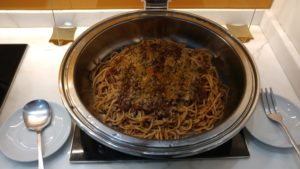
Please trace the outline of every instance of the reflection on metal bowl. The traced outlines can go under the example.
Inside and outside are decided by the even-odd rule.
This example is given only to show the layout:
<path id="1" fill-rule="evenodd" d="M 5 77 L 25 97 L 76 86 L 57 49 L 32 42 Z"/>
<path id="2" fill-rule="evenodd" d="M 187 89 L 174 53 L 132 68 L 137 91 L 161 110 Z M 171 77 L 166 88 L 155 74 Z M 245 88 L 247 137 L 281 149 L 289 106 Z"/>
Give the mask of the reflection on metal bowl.
<path id="1" fill-rule="evenodd" d="M 66 107 L 76 123 L 80 128 L 97 141 L 109 147 L 122 152 L 134 155 L 153 158 L 173 158 L 189 156 L 209 150 L 220 145 L 228 140 L 238 133 L 244 126 L 251 115 L 257 101 L 259 94 L 259 84 L 258 73 L 254 63 L 250 55 L 241 43 L 223 28 L 219 25 L 207 19 L 197 16 L 185 13 L 168 10 L 146 10 L 128 13 L 116 16 L 103 21 L 96 24 L 83 33 L 72 45 L 67 52 L 61 65 L 59 81 L 61 96 Z M 105 57 L 109 56 L 111 52 L 118 50 L 127 45 L 132 44 L 144 39 L 152 39 L 159 38 L 169 39 L 176 42 L 184 43 L 189 47 L 193 48 L 204 47 L 212 51 L 215 57 L 213 63 L 217 69 L 221 79 L 230 89 L 229 95 L 224 114 L 224 116 L 212 130 L 204 133 L 176 140 L 161 141 L 155 140 L 147 140 L 129 136 L 119 132 L 107 126 L 96 119 L 92 114 L 87 105 L 91 97 L 88 93 L 92 93 L 88 76 L 90 70 Z"/>

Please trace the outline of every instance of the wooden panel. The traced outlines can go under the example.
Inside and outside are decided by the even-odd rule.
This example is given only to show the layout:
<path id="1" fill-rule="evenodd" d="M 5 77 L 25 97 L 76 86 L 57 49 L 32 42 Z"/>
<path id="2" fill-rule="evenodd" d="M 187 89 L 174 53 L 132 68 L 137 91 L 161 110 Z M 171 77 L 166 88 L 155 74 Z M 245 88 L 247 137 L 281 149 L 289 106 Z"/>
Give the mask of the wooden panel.
<path id="1" fill-rule="evenodd" d="M 272 0 L 172 0 L 170 4 L 170 8 L 195 8 L 193 7 L 202 8 L 270 8 L 272 3 Z"/>
<path id="2" fill-rule="evenodd" d="M 0 0 L 0 9 L 28 9 L 39 10 L 60 9 L 139 9 L 143 8 L 143 4 L 142 0 Z M 171 0 L 170 4 L 170 8 L 270 8 L 271 4 L 272 4 L 272 0 Z"/>
<path id="3" fill-rule="evenodd" d="M 24 1 L 20 0 L 0 0 L 0 8 L 3 9 L 49 9 L 51 6 L 48 1 L 49 0 L 28 0 Z"/>

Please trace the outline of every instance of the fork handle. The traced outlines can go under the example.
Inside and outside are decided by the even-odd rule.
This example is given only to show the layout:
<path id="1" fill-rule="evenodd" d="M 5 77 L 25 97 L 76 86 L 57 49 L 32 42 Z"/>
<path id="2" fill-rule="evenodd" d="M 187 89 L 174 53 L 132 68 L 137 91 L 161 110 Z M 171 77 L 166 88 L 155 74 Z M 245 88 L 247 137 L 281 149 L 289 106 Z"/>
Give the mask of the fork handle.
<path id="1" fill-rule="evenodd" d="M 297 145 L 297 143 L 296 143 L 288 129 L 283 122 L 280 123 L 281 125 L 288 137 L 296 152 L 299 158 L 300 158 L 300 151 Z"/>

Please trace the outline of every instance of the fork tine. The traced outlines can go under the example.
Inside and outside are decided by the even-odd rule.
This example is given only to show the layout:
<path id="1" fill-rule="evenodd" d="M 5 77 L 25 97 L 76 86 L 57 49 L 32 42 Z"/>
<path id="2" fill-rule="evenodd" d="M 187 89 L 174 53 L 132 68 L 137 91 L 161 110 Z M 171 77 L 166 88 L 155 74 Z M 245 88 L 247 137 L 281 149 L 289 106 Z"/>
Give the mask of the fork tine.
<path id="1" fill-rule="evenodd" d="M 274 94 L 272 88 L 270 88 L 270 93 L 272 104 L 274 108 L 274 110 L 277 114 L 278 110 L 276 100 L 274 96 Z"/>
<path id="2" fill-rule="evenodd" d="M 272 100 L 271 95 L 272 94 L 268 91 L 267 87 L 265 90 L 266 92 L 266 96 L 269 109 L 270 113 L 271 113 L 275 112 Z"/>
<path id="3" fill-rule="evenodd" d="M 269 113 L 270 112 L 269 108 L 266 94 L 263 89 L 261 89 L 261 93 L 262 103 L 265 113 Z"/>

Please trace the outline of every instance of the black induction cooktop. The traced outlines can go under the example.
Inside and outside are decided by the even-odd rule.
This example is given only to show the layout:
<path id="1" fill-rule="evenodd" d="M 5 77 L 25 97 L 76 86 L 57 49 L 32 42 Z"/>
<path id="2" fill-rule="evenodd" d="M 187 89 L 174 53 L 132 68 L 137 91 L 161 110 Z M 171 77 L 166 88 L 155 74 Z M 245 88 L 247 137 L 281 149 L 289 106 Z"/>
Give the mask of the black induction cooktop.
<path id="1" fill-rule="evenodd" d="M 241 132 L 225 143 L 218 147 L 203 153 L 188 157 L 171 159 L 154 159 L 138 157 L 126 154 L 120 152 L 107 147 L 97 142 L 76 126 L 74 131 L 72 144 L 70 156 L 70 163 L 93 163 L 98 162 L 103 163 L 110 162 L 108 163 L 119 162 L 140 162 L 138 161 L 147 162 L 167 160 L 196 160 L 205 159 L 226 158 L 246 158 L 250 156 L 246 142 L 243 133 Z"/>
<path id="2" fill-rule="evenodd" d="M 18 68 L 20 62 L 23 56 L 27 46 L 27 44 L 0 44 L 0 109 L 10 86 L 14 78 L 16 72 Z"/>

